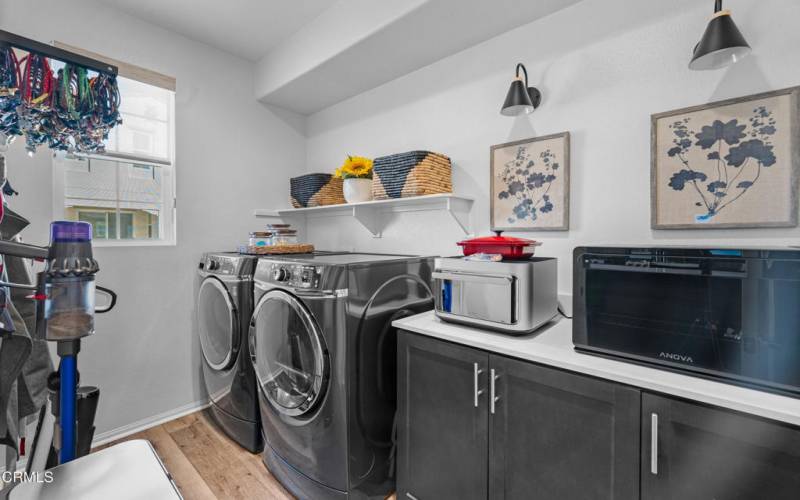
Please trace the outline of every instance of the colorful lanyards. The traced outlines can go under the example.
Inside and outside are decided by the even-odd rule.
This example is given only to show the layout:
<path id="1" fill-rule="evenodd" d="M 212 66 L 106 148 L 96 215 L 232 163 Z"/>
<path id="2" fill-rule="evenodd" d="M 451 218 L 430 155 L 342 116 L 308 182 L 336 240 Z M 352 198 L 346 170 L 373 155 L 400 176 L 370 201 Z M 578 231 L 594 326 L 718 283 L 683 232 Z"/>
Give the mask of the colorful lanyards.
<path id="1" fill-rule="evenodd" d="M 119 112 L 120 96 L 115 76 L 101 74 L 90 80 L 87 68 L 67 63 L 55 79 L 46 57 L 31 53 L 18 62 L 11 48 L 2 48 L 0 54 L 0 133 L 8 135 L 25 135 L 27 148 L 31 155 L 41 144 L 47 144 L 51 149 L 85 152 L 102 152 L 110 129 L 121 123 Z"/>

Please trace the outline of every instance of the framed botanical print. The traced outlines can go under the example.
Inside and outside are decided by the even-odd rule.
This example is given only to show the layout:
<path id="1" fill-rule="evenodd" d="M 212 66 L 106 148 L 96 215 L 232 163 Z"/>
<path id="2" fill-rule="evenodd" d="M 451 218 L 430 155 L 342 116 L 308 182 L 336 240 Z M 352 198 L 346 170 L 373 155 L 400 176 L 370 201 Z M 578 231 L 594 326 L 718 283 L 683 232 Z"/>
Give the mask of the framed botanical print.
<path id="1" fill-rule="evenodd" d="M 651 129 L 651 225 L 654 229 L 792 227 L 798 224 L 798 175 L 800 168 L 799 87 L 785 89 L 722 101 L 653 115 Z"/>
<path id="2" fill-rule="evenodd" d="M 495 145 L 490 148 L 490 215 L 492 230 L 523 231 L 569 230 L 569 226 L 570 148 L 569 132 L 556 134 Z"/>

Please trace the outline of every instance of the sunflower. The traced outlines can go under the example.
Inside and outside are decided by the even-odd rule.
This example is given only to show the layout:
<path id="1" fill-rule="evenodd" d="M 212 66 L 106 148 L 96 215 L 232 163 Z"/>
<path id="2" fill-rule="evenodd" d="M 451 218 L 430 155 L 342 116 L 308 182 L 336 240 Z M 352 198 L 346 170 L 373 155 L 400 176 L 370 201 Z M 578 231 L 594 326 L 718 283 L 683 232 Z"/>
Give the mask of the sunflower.
<path id="1" fill-rule="evenodd" d="M 335 177 L 344 179 L 351 178 L 371 178 L 373 161 L 369 158 L 357 156 L 348 156 L 342 165 L 342 166 L 335 170 L 334 175 Z"/>

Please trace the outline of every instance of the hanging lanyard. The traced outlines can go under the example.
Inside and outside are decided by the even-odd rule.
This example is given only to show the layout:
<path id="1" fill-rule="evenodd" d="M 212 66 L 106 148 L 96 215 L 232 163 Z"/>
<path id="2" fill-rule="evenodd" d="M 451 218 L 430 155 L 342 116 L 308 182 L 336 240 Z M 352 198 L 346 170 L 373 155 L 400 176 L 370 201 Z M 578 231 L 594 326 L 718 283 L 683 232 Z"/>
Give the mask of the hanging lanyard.
<path id="1" fill-rule="evenodd" d="M 4 97 L 8 97 L 16 95 L 19 89 L 19 83 L 21 79 L 19 64 L 15 53 L 13 49 L 9 47 L 0 48 L 0 98 Z"/>
<path id="2" fill-rule="evenodd" d="M 53 87 L 53 74 L 47 58 L 34 53 L 31 53 L 23 59 L 25 62 L 25 67 L 22 73 L 21 96 L 24 103 L 35 109 L 43 110 L 49 108 Z"/>

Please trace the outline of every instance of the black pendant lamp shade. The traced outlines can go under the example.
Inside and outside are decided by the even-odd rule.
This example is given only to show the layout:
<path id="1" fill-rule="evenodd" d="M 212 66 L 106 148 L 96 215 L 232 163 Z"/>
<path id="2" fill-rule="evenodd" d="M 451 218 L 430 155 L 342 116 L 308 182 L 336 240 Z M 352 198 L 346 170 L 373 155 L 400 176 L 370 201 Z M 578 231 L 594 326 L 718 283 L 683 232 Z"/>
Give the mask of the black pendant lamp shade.
<path id="1" fill-rule="evenodd" d="M 732 64 L 743 58 L 751 52 L 751 48 L 746 41 L 734 22 L 728 10 L 722 10 L 722 0 L 715 0 L 715 12 L 706 29 L 700 41 L 696 46 L 689 68 L 693 70 L 703 70 L 718 69 Z"/>
<path id="2" fill-rule="evenodd" d="M 528 87 L 528 78 L 526 68 L 521 63 L 516 66 L 516 77 L 512 82 L 501 110 L 501 114 L 507 116 L 513 116 L 531 113 L 534 109 L 538 107 L 541 101 L 541 94 L 538 89 L 532 87 Z M 524 82 L 519 74 L 521 68 L 524 75 Z"/>

